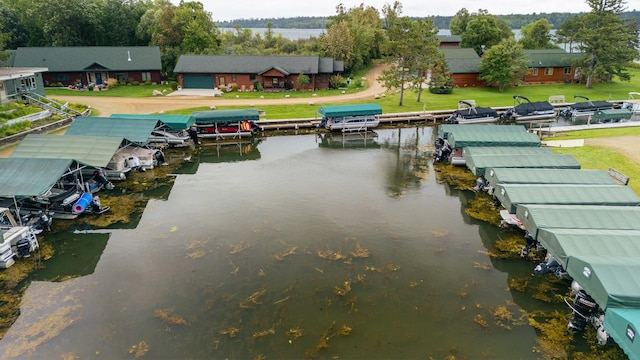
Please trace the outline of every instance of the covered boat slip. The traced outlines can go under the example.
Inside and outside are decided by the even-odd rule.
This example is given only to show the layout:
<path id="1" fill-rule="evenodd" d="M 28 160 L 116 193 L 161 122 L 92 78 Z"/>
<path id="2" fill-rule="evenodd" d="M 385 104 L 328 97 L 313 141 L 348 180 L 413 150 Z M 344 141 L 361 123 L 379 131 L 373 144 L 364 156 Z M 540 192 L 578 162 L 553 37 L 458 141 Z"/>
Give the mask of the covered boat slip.
<path id="1" fill-rule="evenodd" d="M 195 112 L 191 113 L 198 129 L 198 136 L 204 138 L 220 139 L 249 137 L 253 136 L 254 122 L 259 120 L 259 112 L 254 109 L 247 109 L 243 110 L 215 110 Z"/>
<path id="2" fill-rule="evenodd" d="M 640 327 L 640 309 L 636 308 L 624 308 L 610 307 L 605 311 L 604 327 L 611 337 L 623 350 L 631 360 L 640 360 L 640 339 L 635 338 L 639 335 Z"/>
<path id="3" fill-rule="evenodd" d="M 166 128 L 171 131 L 179 131 L 187 129 L 195 123 L 195 119 L 192 115 L 172 114 L 111 114 L 110 117 L 113 118 L 140 119 L 154 119 L 161 122 L 161 128 Z"/>
<path id="4" fill-rule="evenodd" d="M 488 131 L 472 132 L 462 131 L 464 132 L 454 131 L 449 134 L 448 139 L 450 145 L 453 149 L 469 147 L 503 146 L 518 147 L 541 147 L 541 141 L 536 134 L 525 132 L 519 132 L 515 131 L 505 133 Z"/>
<path id="5" fill-rule="evenodd" d="M 640 197 L 629 187 L 621 185 L 547 184 L 497 184 L 493 194 L 510 213 L 515 213 L 518 204 L 538 204 L 571 205 L 602 205 L 625 206 L 636 206 L 640 205 Z"/>
<path id="6" fill-rule="evenodd" d="M 581 256 L 585 255 L 606 256 L 630 256 L 640 258 L 640 230 L 598 229 L 577 229 L 555 228 L 541 228 L 538 233 L 538 240 L 543 247 L 566 269 L 567 263 L 569 256 Z"/>
<path id="7" fill-rule="evenodd" d="M 382 114 L 382 108 L 377 104 L 356 104 L 352 105 L 323 106 L 318 109 L 318 114 L 325 118 L 338 118 L 342 117 L 363 116 L 379 115 Z"/>
<path id="8" fill-rule="evenodd" d="M 512 155 L 516 156 L 521 155 L 554 155 L 553 149 L 546 147 L 522 147 L 500 146 L 472 146 L 463 148 L 462 154 L 465 158 L 474 156 L 495 155 Z"/>
<path id="9" fill-rule="evenodd" d="M 478 176 L 485 175 L 486 169 L 491 168 L 544 168 L 567 169 L 580 169 L 580 165 L 574 156 L 566 154 L 554 154 L 552 155 L 493 155 L 471 156 L 466 159 L 466 166 L 471 170 L 474 175 Z"/>
<path id="10" fill-rule="evenodd" d="M 603 229 L 640 230 L 640 207 L 634 206 L 579 205 L 549 205 L 527 204 L 518 204 L 516 211 L 516 216 L 523 224 L 527 232 L 537 239 L 540 229 L 564 228 L 571 229 Z"/>
<path id="11" fill-rule="evenodd" d="M 139 119 L 139 121 L 131 121 L 127 119 L 117 118 L 95 117 L 77 117 L 66 131 L 65 135 L 99 136 L 108 137 L 123 138 L 132 143 L 143 146 L 149 143 L 152 132 L 161 125 L 159 120 L 155 119 Z"/>
<path id="12" fill-rule="evenodd" d="M 584 256 L 569 256 L 566 269 L 569 274 L 598 304 L 603 310 L 610 307 L 625 308 L 640 308 L 640 265 L 640 258 L 627 256 L 582 255 Z"/>
<path id="13" fill-rule="evenodd" d="M 13 156 L 9 158 L 0 158 L 0 197 L 8 198 L 13 200 L 26 197 L 38 197 L 47 194 L 58 181 L 67 175 L 85 168 L 87 166 L 69 158 L 21 158 Z M 9 207 L 7 203 L 4 207 Z"/>
<path id="14" fill-rule="evenodd" d="M 513 132 L 518 133 L 526 133 L 527 129 L 522 125 L 506 125 L 484 124 L 442 124 L 438 126 L 438 136 L 444 139 L 448 139 L 451 133 L 462 132 L 469 132 L 473 133 L 482 132 L 505 133 L 509 133 Z"/>
<path id="15" fill-rule="evenodd" d="M 382 108 L 377 104 L 358 104 L 354 105 L 323 106 L 318 109 L 318 114 L 323 118 L 318 126 L 324 127 L 330 130 L 353 131 L 362 131 L 377 127 L 379 123 L 379 115 L 382 114 Z"/>
<path id="16" fill-rule="evenodd" d="M 508 184 L 590 184 L 613 185 L 617 184 L 616 180 L 606 171 L 598 170 L 564 169 L 544 168 L 517 168 L 493 167 L 485 170 L 485 176 L 491 187 L 495 189 L 496 185 L 501 183 Z"/>

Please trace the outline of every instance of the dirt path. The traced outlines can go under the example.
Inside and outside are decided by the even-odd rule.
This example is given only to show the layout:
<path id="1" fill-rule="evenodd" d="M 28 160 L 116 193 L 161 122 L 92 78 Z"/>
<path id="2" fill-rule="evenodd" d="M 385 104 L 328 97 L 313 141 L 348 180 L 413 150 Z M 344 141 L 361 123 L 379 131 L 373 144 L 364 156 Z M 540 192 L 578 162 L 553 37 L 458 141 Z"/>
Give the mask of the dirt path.
<path id="1" fill-rule="evenodd" d="M 626 136 L 586 139 L 584 145 L 605 147 L 618 152 L 626 156 L 632 160 L 640 164 L 640 136 L 631 135 Z"/>
<path id="2" fill-rule="evenodd" d="M 107 97 L 77 96 L 56 96 L 55 99 L 65 102 L 85 104 L 99 111 L 100 116 L 108 116 L 115 113 L 122 113 L 143 114 L 204 106 L 232 106 L 239 105 L 244 106 L 257 105 L 307 104 L 312 100 L 317 104 L 354 101 L 359 100 L 372 100 L 376 94 L 382 94 L 385 90 L 382 84 L 375 80 L 380 76 L 386 65 L 377 65 L 367 74 L 368 88 L 358 93 L 321 97 L 269 99 L 226 99 L 217 97 L 197 96 L 172 96 L 137 98 Z"/>

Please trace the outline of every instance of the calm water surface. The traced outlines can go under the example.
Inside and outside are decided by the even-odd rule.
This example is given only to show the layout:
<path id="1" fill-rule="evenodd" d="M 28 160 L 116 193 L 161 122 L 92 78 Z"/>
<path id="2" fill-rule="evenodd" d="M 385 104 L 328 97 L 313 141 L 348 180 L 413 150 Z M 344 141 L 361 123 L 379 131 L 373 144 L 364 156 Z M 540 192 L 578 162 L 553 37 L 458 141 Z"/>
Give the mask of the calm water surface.
<path id="1" fill-rule="evenodd" d="M 72 248 L 54 259 L 35 277 L 55 281 L 34 281 L 29 285 L 18 320 L 0 343 L 0 358 L 58 359 L 63 358 L 132 359 L 140 348 L 147 349 L 144 359 L 298 359 L 315 356 L 321 359 L 445 358 L 450 355 L 460 359 L 494 359 L 535 358 L 536 331 L 520 318 L 522 312 L 546 306 L 529 295 L 508 290 L 509 279 L 530 275 L 533 264 L 520 260 L 492 260 L 484 251 L 503 235 L 500 229 L 469 219 L 462 205 L 475 194 L 455 191 L 437 182 L 430 158 L 423 156 L 424 145 L 433 143 L 431 128 L 377 130 L 365 139 L 344 142 L 341 134 L 324 140 L 311 135 L 266 138 L 258 144 L 223 148 L 208 144 L 177 177 L 167 196 L 150 200 L 134 229 L 68 232 L 51 239 Z M 494 318 L 493 312 L 502 306 L 514 315 L 512 320 Z"/>

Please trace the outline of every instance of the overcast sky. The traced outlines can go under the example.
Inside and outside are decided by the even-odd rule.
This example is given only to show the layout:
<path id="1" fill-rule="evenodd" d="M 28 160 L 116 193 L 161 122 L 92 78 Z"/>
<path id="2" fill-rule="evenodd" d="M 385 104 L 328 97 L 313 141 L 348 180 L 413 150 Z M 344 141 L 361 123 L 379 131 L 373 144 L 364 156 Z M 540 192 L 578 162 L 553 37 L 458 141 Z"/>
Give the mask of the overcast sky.
<path id="1" fill-rule="evenodd" d="M 204 5 L 205 9 L 213 14 L 214 21 L 220 21 L 244 18 L 271 18 L 305 16 L 328 16 L 335 15 L 336 5 L 343 3 L 347 9 L 359 6 L 362 2 L 366 6 L 371 6 L 380 11 L 385 4 L 392 4 L 393 0 L 250 0 L 232 0 L 228 1 L 212 0 L 200 0 Z M 590 10 L 585 0 L 486 0 L 482 1 L 466 0 L 402 0 L 403 11 L 402 15 L 409 16 L 424 17 L 437 15 L 452 16 L 463 7 L 472 12 L 476 12 L 480 9 L 486 9 L 491 14 L 501 15 L 506 14 L 521 14 L 563 12 L 585 12 Z M 628 9 L 640 8 L 640 0 L 627 0 Z M 172 0 L 173 3 L 178 4 L 180 0 Z"/>

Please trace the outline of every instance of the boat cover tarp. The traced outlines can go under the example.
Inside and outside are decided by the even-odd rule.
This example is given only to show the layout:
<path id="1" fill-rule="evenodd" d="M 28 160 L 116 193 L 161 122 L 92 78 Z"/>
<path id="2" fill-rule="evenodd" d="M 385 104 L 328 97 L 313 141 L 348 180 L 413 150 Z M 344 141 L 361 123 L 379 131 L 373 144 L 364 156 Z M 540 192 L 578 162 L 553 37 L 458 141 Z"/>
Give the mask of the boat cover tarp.
<path id="1" fill-rule="evenodd" d="M 640 230 L 598 229 L 575 229 L 553 228 L 543 228 L 538 231 L 538 240 L 547 251 L 556 258 L 563 268 L 566 268 L 567 262 L 567 258 L 571 255 L 575 256 L 590 255 L 615 256 L 631 256 L 640 258 Z"/>
<path id="2" fill-rule="evenodd" d="M 98 167 L 106 167 L 111 159 L 121 146 L 124 139 L 120 137 L 88 136 L 74 135 L 66 135 L 28 134 L 14 150 L 10 156 L 12 158 L 62 158 L 73 159 L 82 163 Z"/>
<path id="3" fill-rule="evenodd" d="M 230 122 L 253 121 L 259 120 L 259 112 L 255 109 L 245 109 L 241 110 L 214 110 L 193 112 L 192 115 L 194 118 L 196 124 L 203 125 L 215 123 L 226 123 Z"/>
<path id="4" fill-rule="evenodd" d="M 622 185 L 558 184 L 499 184 L 495 186 L 494 196 L 501 202 L 502 206 L 511 213 L 515 213 L 517 204 L 546 204 L 569 205 L 577 204 L 590 205 L 605 205 L 636 206 L 640 206 L 640 198 L 630 187 Z"/>
<path id="5" fill-rule="evenodd" d="M 525 132 L 510 132 L 506 133 L 496 132 L 457 132 L 449 133 L 448 140 L 452 148 L 461 148 L 473 146 L 522 146 L 537 147 L 541 146 L 541 141 L 536 134 Z"/>
<path id="6" fill-rule="evenodd" d="M 131 121 L 126 119 L 102 117 L 77 117 L 65 132 L 65 136 L 69 135 L 98 136 L 122 138 L 139 145 L 146 145 L 149 141 L 152 131 L 157 128 L 159 124 L 157 119 L 141 119 L 138 121 Z"/>
<path id="7" fill-rule="evenodd" d="M 588 184 L 617 185 L 616 181 L 611 177 L 607 171 L 600 170 L 563 169 L 543 168 L 539 169 L 533 168 L 490 168 L 486 170 L 485 177 L 494 188 L 499 183 L 557 184 Z"/>
<path id="8" fill-rule="evenodd" d="M 495 109 L 483 107 L 468 107 L 470 108 L 459 109 L 453 112 L 458 116 L 466 119 L 470 119 L 488 117 L 493 117 L 498 118 L 499 116 L 498 112 Z"/>
<path id="9" fill-rule="evenodd" d="M 632 206 L 579 205 L 556 205 L 518 204 L 516 211 L 516 216 L 523 224 L 528 232 L 537 240 L 538 230 L 544 228 L 598 229 L 607 229 L 640 230 L 640 207 Z"/>
<path id="10" fill-rule="evenodd" d="M 517 156 L 509 155 L 493 155 L 471 156 L 465 159 L 467 167 L 477 176 L 484 175 L 487 168 L 496 168 L 500 167 L 511 168 L 546 168 L 569 169 L 580 169 L 580 165 L 573 155 L 567 154 L 555 154 L 551 155 L 521 155 Z"/>
<path id="11" fill-rule="evenodd" d="M 605 109 L 603 110 L 599 110 L 594 112 L 593 118 L 599 121 L 604 121 L 611 120 L 609 121 L 617 120 L 630 119 L 633 114 L 631 110 L 627 109 Z"/>
<path id="12" fill-rule="evenodd" d="M 353 116 L 362 116 L 377 115 L 382 114 L 382 108 L 377 104 L 357 104 L 353 105 L 347 105 L 327 106 L 323 106 L 318 109 L 319 114 L 326 118 L 331 118 Z"/>
<path id="13" fill-rule="evenodd" d="M 570 108 L 577 111 L 591 111 L 607 109 L 612 109 L 614 104 L 606 101 L 582 101 L 578 102 L 569 105 Z"/>
<path id="14" fill-rule="evenodd" d="M 515 106 L 514 109 L 517 114 L 523 116 L 543 112 L 551 112 L 555 111 L 555 107 L 547 101 L 541 101 L 539 102 L 523 102 Z"/>
<path id="15" fill-rule="evenodd" d="M 524 147 L 502 146 L 475 146 L 471 147 L 465 147 L 462 151 L 463 157 L 472 156 L 495 155 L 553 155 L 554 153 L 552 149 L 547 147 Z"/>
<path id="16" fill-rule="evenodd" d="M 606 309 L 610 307 L 627 308 L 640 308 L 640 262 L 640 258 L 633 257 L 593 255 L 586 255 L 582 256 L 569 256 L 566 269 L 568 273 L 598 304 L 601 308 Z"/>
<path id="17" fill-rule="evenodd" d="M 113 118 L 143 119 L 155 119 L 162 122 L 165 125 L 172 130 L 183 130 L 188 128 L 195 123 L 195 119 L 192 115 L 176 114 L 111 114 L 110 117 Z"/>
<path id="18" fill-rule="evenodd" d="M 24 158 L 13 157 L 9 158 L 0 158 L 0 196 L 5 197 L 16 197 L 39 196 L 46 193 L 57 181 L 67 173 L 74 160 L 69 158 L 65 159 L 39 158 Z"/>
<path id="19" fill-rule="evenodd" d="M 448 140 L 449 134 L 457 132 L 486 132 L 505 133 L 511 132 L 522 133 L 526 133 L 527 129 L 522 125 L 515 124 L 511 125 L 483 124 L 442 124 L 438 126 L 438 136 Z"/>
<path id="20" fill-rule="evenodd" d="M 640 339 L 635 338 L 640 335 L 640 309 L 621 308 L 611 307 L 605 311 L 604 327 L 611 337 L 622 349 L 629 358 L 629 360 L 640 360 Z"/>

